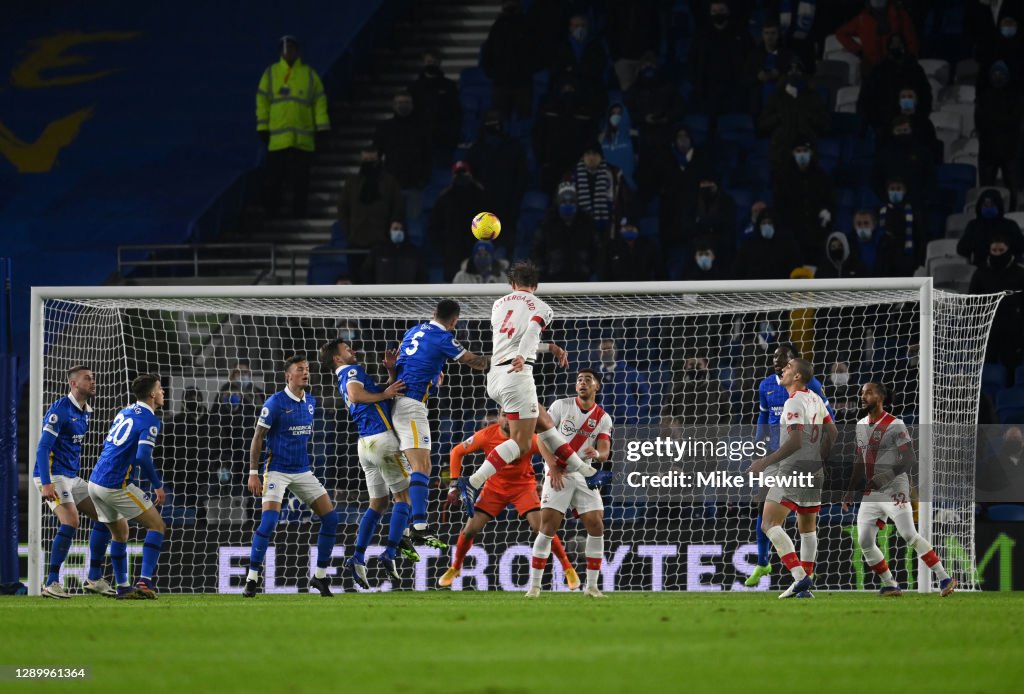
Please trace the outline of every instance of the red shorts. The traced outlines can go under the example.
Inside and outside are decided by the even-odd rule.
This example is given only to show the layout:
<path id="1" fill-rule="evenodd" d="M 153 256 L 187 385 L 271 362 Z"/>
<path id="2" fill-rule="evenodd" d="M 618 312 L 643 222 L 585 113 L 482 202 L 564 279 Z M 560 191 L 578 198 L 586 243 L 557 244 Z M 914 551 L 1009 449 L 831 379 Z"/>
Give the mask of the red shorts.
<path id="1" fill-rule="evenodd" d="M 508 505 L 513 506 L 522 518 L 531 511 L 540 510 L 540 501 L 535 481 L 528 484 L 511 486 L 486 484 L 480 493 L 475 504 L 475 510 L 484 513 L 496 519 Z"/>

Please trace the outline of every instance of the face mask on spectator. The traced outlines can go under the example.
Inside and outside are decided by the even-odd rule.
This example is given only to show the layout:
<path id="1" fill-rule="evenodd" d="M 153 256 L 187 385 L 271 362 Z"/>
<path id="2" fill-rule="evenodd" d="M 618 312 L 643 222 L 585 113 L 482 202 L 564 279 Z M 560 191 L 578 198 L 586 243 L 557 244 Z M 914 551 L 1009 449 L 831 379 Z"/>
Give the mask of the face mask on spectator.
<path id="1" fill-rule="evenodd" d="M 994 219 L 998 217 L 999 212 L 997 207 L 993 206 L 986 207 L 981 207 L 981 214 L 982 218 L 987 219 Z"/>
<path id="2" fill-rule="evenodd" d="M 575 216 L 577 208 L 577 205 L 574 203 L 561 203 L 559 206 L 559 213 L 561 217 L 566 218 L 571 218 Z"/>
<path id="3" fill-rule="evenodd" d="M 222 484 L 229 484 L 231 480 L 231 470 L 228 468 L 220 468 L 218 475 L 219 482 Z"/>
<path id="4" fill-rule="evenodd" d="M 239 375 L 238 380 L 239 385 L 243 387 L 247 387 L 252 384 L 252 380 L 250 375 L 246 373 Z"/>
<path id="5" fill-rule="evenodd" d="M 651 80 L 655 78 L 657 71 L 655 66 L 648 65 L 642 68 L 640 72 L 640 76 L 645 79 Z"/>
<path id="6" fill-rule="evenodd" d="M 411 114 L 413 109 L 412 105 L 407 103 L 401 103 L 395 106 L 395 111 L 397 115 L 402 116 L 407 116 Z"/>
<path id="7" fill-rule="evenodd" d="M 390 231 L 390 237 L 392 242 L 396 244 L 400 244 L 404 241 L 405 237 L 405 231 L 401 228 L 391 228 Z"/>
<path id="8" fill-rule="evenodd" d="M 856 233 L 858 237 L 861 241 L 870 241 L 873 235 L 874 227 L 866 226 L 868 227 L 860 226 L 856 228 Z"/>
<path id="9" fill-rule="evenodd" d="M 776 230 L 772 224 L 762 224 L 760 228 L 760 233 L 764 239 L 772 239 Z"/>
<path id="10" fill-rule="evenodd" d="M 707 271 L 712 268 L 714 259 L 713 255 L 706 253 L 698 253 L 695 257 L 696 265 L 703 271 Z"/>
<path id="11" fill-rule="evenodd" d="M 811 152 L 807 151 L 794 152 L 794 159 L 798 166 L 803 167 L 808 166 L 810 162 L 812 157 Z"/>
<path id="12" fill-rule="evenodd" d="M 1016 36 L 1017 32 L 1017 26 L 1002 26 L 1000 29 L 1001 35 L 1005 38 L 1012 38 Z"/>
<path id="13" fill-rule="evenodd" d="M 365 161 L 360 164 L 360 173 L 364 176 L 374 173 L 378 170 L 379 162 L 377 161 Z"/>
<path id="14" fill-rule="evenodd" d="M 989 263 L 990 267 L 1001 269 L 1007 268 L 1013 260 L 1014 255 L 1006 251 L 997 254 L 989 253 Z"/>
<path id="15" fill-rule="evenodd" d="M 913 111 L 916 106 L 916 99 L 912 97 L 903 97 L 905 98 L 900 98 L 899 102 L 901 110 L 906 111 Z"/>
<path id="16" fill-rule="evenodd" d="M 840 246 L 830 248 L 828 252 L 830 259 L 837 262 L 842 260 L 843 256 L 843 248 Z"/>
<path id="17" fill-rule="evenodd" d="M 620 233 L 622 238 L 627 241 L 633 241 L 637 239 L 639 235 L 639 231 L 636 227 L 626 226 L 621 229 Z"/>
<path id="18" fill-rule="evenodd" d="M 622 120 L 622 114 L 615 113 L 609 116 L 609 121 L 610 125 L 614 127 L 618 127 Z"/>
<path id="19" fill-rule="evenodd" d="M 430 77 L 437 77 L 441 75 L 441 71 L 439 67 L 435 64 L 429 64 L 424 69 L 424 74 Z"/>
<path id="20" fill-rule="evenodd" d="M 582 42 L 586 39 L 587 31 L 585 27 L 579 27 L 572 30 L 571 33 L 572 37 L 578 42 Z"/>
<path id="21" fill-rule="evenodd" d="M 729 17 L 729 13 L 718 12 L 710 15 L 712 23 L 717 27 L 724 27 L 728 23 Z"/>
<path id="22" fill-rule="evenodd" d="M 687 152 L 691 149 L 692 143 L 689 137 L 681 136 L 676 139 L 676 146 L 679 151 L 683 153 Z"/>
<path id="23" fill-rule="evenodd" d="M 236 406 L 241 404 L 242 398 L 240 394 L 236 393 L 229 393 L 224 396 L 223 401 L 224 403 Z"/>
<path id="24" fill-rule="evenodd" d="M 904 199 L 904 191 L 900 190 L 888 190 L 888 197 L 891 203 L 896 204 L 901 203 Z"/>
<path id="25" fill-rule="evenodd" d="M 488 273 L 491 269 L 493 262 L 491 254 L 486 252 L 479 252 L 473 256 L 473 264 L 478 274 L 483 274 Z"/>
<path id="26" fill-rule="evenodd" d="M 848 385 L 850 380 L 850 374 L 847 372 L 833 372 L 830 377 L 833 385 L 840 387 L 844 387 Z"/>

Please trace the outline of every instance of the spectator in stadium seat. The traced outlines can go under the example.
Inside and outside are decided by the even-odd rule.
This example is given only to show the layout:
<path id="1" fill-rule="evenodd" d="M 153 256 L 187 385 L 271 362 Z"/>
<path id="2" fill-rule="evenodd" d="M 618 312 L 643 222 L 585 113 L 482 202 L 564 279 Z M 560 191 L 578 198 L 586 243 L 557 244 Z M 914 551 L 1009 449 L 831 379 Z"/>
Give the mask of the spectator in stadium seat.
<path id="1" fill-rule="evenodd" d="M 641 237 L 635 222 L 623 216 L 619 221 L 616 237 L 610 241 L 604 254 L 600 279 L 604 281 L 623 282 L 652 281 L 665 279 L 664 262 L 657 244 L 652 238 Z"/>
<path id="2" fill-rule="evenodd" d="M 832 215 L 835 203 L 832 183 L 830 177 L 817 163 L 811 141 L 803 141 L 792 148 L 789 160 L 778 168 L 774 186 L 774 199 L 781 226 L 794 234 L 806 264 L 814 264 L 822 253 L 822 243 L 831 227 Z"/>
<path id="3" fill-rule="evenodd" d="M 579 80 L 570 79 L 555 87 L 541 102 L 533 132 L 533 142 L 535 158 L 539 166 L 542 190 L 553 191 L 563 177 L 576 163 L 588 141 L 592 139 L 596 129 L 593 111 L 593 101 L 583 91 Z"/>
<path id="4" fill-rule="evenodd" d="M 887 182 L 884 201 L 878 216 L 880 230 L 885 237 L 883 241 L 885 270 L 888 276 L 911 276 L 924 261 L 926 248 L 926 243 L 918 207 L 911 203 L 907 184 L 900 177 L 891 177 Z"/>
<path id="5" fill-rule="evenodd" d="M 653 51 L 644 54 L 641 58 L 641 66 L 636 79 L 630 88 L 624 92 L 624 101 L 638 134 L 637 153 L 641 164 L 646 161 L 661 154 L 661 148 L 672 138 L 676 124 L 684 114 L 684 105 L 676 84 L 665 75 L 664 71 L 659 68 L 657 56 Z"/>
<path id="6" fill-rule="evenodd" d="M 393 220 L 389 230 L 389 239 L 374 246 L 365 266 L 368 271 L 365 282 L 371 284 L 417 284 L 426 282 L 426 271 L 425 264 L 421 259 L 422 254 L 409 240 L 401 220 Z"/>
<path id="7" fill-rule="evenodd" d="M 620 170 L 604 161 L 602 146 L 595 140 L 584 147 L 582 156 L 568 176 L 576 191 L 577 204 L 592 217 L 598 233 L 605 239 L 614 238 L 615 230 L 613 222 L 621 218 L 626 206 L 626 187 Z"/>
<path id="8" fill-rule="evenodd" d="M 829 368 L 827 390 L 830 402 L 838 420 L 845 421 L 856 421 L 859 417 L 862 407 L 859 396 L 860 385 L 854 381 L 848 364 L 843 361 L 838 361 L 831 364 Z"/>
<path id="9" fill-rule="evenodd" d="M 749 222 L 745 224 L 739 232 L 736 241 L 735 248 L 738 249 L 749 239 L 758 234 L 757 221 L 760 214 L 768 205 L 764 200 L 757 200 L 752 203 L 750 213 Z"/>
<path id="10" fill-rule="evenodd" d="M 976 218 L 969 222 L 957 244 L 957 253 L 965 257 L 974 264 L 980 267 L 988 261 L 990 244 L 994 238 L 1001 238 L 1007 243 L 1011 256 L 1019 262 L 1024 256 L 1024 235 L 1016 223 L 1004 216 L 1004 203 L 1001 195 L 997 189 L 986 189 L 981 194 L 975 204 Z"/>
<path id="11" fill-rule="evenodd" d="M 557 49 L 561 46 L 565 39 L 565 30 L 569 17 L 570 6 L 562 0 L 533 0 L 529 4 L 526 15 L 531 37 L 535 42 L 535 51 L 536 63 L 538 67 L 545 67 L 551 65 Z"/>
<path id="12" fill-rule="evenodd" d="M 1021 298 L 1024 291 L 1024 269 L 1016 263 L 1007 236 L 996 232 L 991 238 L 986 258 L 978 263 L 978 269 L 971 278 L 969 294 L 986 294 L 1002 292 L 1013 292 L 1003 298 L 998 306 L 989 337 L 985 362 L 1003 364 L 1011 373 L 1020 361 L 1020 353 L 1024 345 L 1024 315 Z"/>
<path id="13" fill-rule="evenodd" d="M 1019 22 L 1024 16 L 1024 0 L 1003 0 L 996 2 L 989 0 L 968 0 L 964 18 L 965 34 L 973 40 L 980 67 L 987 70 L 988 65 L 998 58 L 991 58 L 991 52 L 1003 36 L 1003 21 L 1009 18 L 1015 19 Z M 979 82 L 983 77 L 983 73 L 979 71 Z M 1011 38 L 1018 38 L 1015 33 Z"/>
<path id="14" fill-rule="evenodd" d="M 635 179 L 636 159 L 636 133 L 633 129 L 629 111 L 622 103 L 614 103 L 608 108 L 604 122 L 598 136 L 598 140 L 602 148 L 604 160 L 609 164 L 619 169 L 625 182 L 631 191 L 635 191 L 637 187 Z"/>
<path id="15" fill-rule="evenodd" d="M 747 110 L 748 102 L 743 86 L 744 82 L 744 68 L 753 43 L 746 27 L 734 21 L 731 16 L 729 3 L 722 0 L 711 0 L 709 14 L 710 21 L 708 25 L 697 30 L 692 41 L 688 63 L 690 81 L 694 86 L 694 94 L 701 110 L 714 117 L 720 114 Z"/>
<path id="16" fill-rule="evenodd" d="M 720 186 L 716 176 L 708 171 L 699 182 L 694 215 L 690 224 L 684 218 L 684 237 L 691 240 L 703 237 L 710 240 L 714 245 L 716 256 L 723 265 L 731 265 L 735 257 L 736 219 L 736 207 L 732 196 Z"/>
<path id="17" fill-rule="evenodd" d="M 363 149 L 360 155 L 360 166 L 358 172 L 347 177 L 339 198 L 339 222 L 349 248 L 367 250 L 387 239 L 391 220 L 405 218 L 405 208 L 398 180 L 382 168 L 377 150 L 372 146 Z M 360 277 L 365 255 L 350 255 L 349 260 L 349 272 L 356 277 Z"/>
<path id="18" fill-rule="evenodd" d="M 393 97 L 393 116 L 377 125 L 373 143 L 382 154 L 385 169 L 397 179 L 401 187 L 407 218 L 417 219 L 422 211 L 422 190 L 430 179 L 433 151 L 433 144 L 427 127 L 420 115 L 415 110 L 411 93 L 403 90 Z"/>
<path id="19" fill-rule="evenodd" d="M 759 215 L 756 224 L 758 233 L 744 243 L 739 250 L 734 275 L 736 279 L 788 279 L 793 269 L 801 265 L 800 251 L 789 232 L 778 227 L 775 211 L 767 206 Z"/>
<path id="20" fill-rule="evenodd" d="M 202 401 L 202 396 L 196 388 L 188 387 L 182 394 L 181 410 L 175 414 L 167 426 L 161 444 L 158 448 L 166 463 L 161 467 L 179 498 L 177 506 L 198 506 L 199 484 L 203 477 L 196 472 L 215 472 L 215 470 L 197 471 L 192 464 L 195 459 L 195 451 L 210 451 L 208 412 Z M 215 459 L 210 462 L 219 469 L 220 461 Z M 243 471 L 236 467 L 235 475 L 236 479 Z M 245 480 L 235 479 L 240 487 Z"/>
<path id="21" fill-rule="evenodd" d="M 900 89 L 898 96 L 898 114 L 906 117 L 910 120 L 913 133 L 918 140 L 924 144 L 932 147 L 936 161 L 942 161 L 944 153 L 943 148 L 943 143 L 938 139 L 935 127 L 930 118 L 930 114 L 921 107 L 919 96 L 914 87 L 906 86 Z"/>
<path id="22" fill-rule="evenodd" d="M 241 359 L 229 373 L 228 380 L 219 387 L 219 400 L 234 405 L 252 406 L 262 401 L 265 397 L 265 393 L 254 381 L 249 360 Z"/>
<path id="23" fill-rule="evenodd" d="M 652 406 L 651 389 L 648 378 L 634 366 L 619 358 L 616 340 L 609 338 L 600 339 L 598 347 L 600 364 L 598 370 L 601 375 L 601 406 L 616 421 L 642 426 L 654 423 L 655 412 Z"/>
<path id="24" fill-rule="evenodd" d="M 264 192 L 264 207 L 269 217 L 278 215 L 282 188 L 286 183 L 292 192 L 291 214 L 295 217 L 305 217 L 307 212 L 310 169 L 318 138 L 326 146 L 324 139 L 330 130 L 326 96 L 320 78 L 314 69 L 301 61 L 298 40 L 293 36 L 283 36 L 280 42 L 281 56 L 278 62 L 266 68 L 260 81 L 256 98 L 257 132 L 268 148 L 266 182 Z"/>
<path id="25" fill-rule="evenodd" d="M 935 190 L 935 167 L 934 146 L 916 137 L 910 119 L 900 114 L 893 121 L 890 137 L 879 140 L 873 166 L 873 179 L 876 189 L 884 191 L 889 180 L 894 177 L 900 178 L 906 184 L 907 200 L 922 209 Z"/>
<path id="26" fill-rule="evenodd" d="M 459 271 L 452 280 L 453 284 L 502 283 L 507 283 L 508 261 L 495 257 L 495 246 L 491 241 L 481 240 L 474 244 L 471 256 L 463 260 Z"/>
<path id="27" fill-rule="evenodd" d="M 661 9 L 657 0 L 608 0 L 607 37 L 609 48 L 620 90 L 627 91 L 635 81 L 642 65 L 644 53 L 657 51 L 661 37 L 660 27 L 661 17 Z"/>
<path id="28" fill-rule="evenodd" d="M 673 380 L 669 411 L 685 425 L 687 432 L 691 434 L 694 427 L 710 427 L 727 426 L 729 421 L 729 399 L 721 390 L 719 381 L 713 377 L 708 357 L 702 355 L 685 359 L 681 366 L 682 377 Z"/>
<path id="29" fill-rule="evenodd" d="M 1024 91 L 1024 37 L 1021 33 L 1018 18 L 1024 18 L 1024 12 L 1015 16 L 1005 16 L 1001 19 L 997 34 L 991 41 L 978 45 L 977 54 L 979 65 L 976 86 L 978 92 L 992 86 L 991 69 L 996 63 L 1001 62 L 1007 66 L 1011 79 L 1009 85 L 1012 90 L 1019 92 Z"/>
<path id="30" fill-rule="evenodd" d="M 890 45 L 889 38 L 898 34 L 902 37 L 908 51 L 915 57 L 919 55 L 919 44 L 916 29 L 908 13 L 897 3 L 890 0 L 869 0 L 868 4 L 862 12 L 847 23 L 837 29 L 835 35 L 846 50 L 862 58 L 862 73 L 867 75 L 885 59 Z"/>
<path id="31" fill-rule="evenodd" d="M 752 51 L 744 69 L 746 82 L 750 95 L 750 112 L 756 118 L 765 104 L 778 87 L 782 76 L 789 73 L 793 58 L 792 51 L 780 45 L 780 30 L 779 21 L 772 16 L 765 20 L 761 34 L 762 40 Z"/>
<path id="32" fill-rule="evenodd" d="M 581 14 L 575 14 L 569 18 L 567 34 L 554 53 L 551 66 L 551 74 L 556 75 L 568 73 L 575 74 L 581 82 L 585 84 L 589 91 L 597 92 L 605 90 L 604 74 L 608 64 L 608 55 L 603 42 L 592 35 L 589 29 L 587 18 Z"/>
<path id="33" fill-rule="evenodd" d="M 815 263 L 816 267 L 815 278 L 848 278 L 869 276 L 865 269 L 851 249 L 847 236 L 839 231 L 834 231 L 826 238 L 824 252 Z"/>
<path id="34" fill-rule="evenodd" d="M 532 112 L 532 86 L 533 74 L 538 66 L 535 51 L 536 42 L 526 17 L 522 12 L 518 0 L 503 0 L 501 13 L 492 26 L 481 51 L 480 67 L 493 83 L 492 105 L 506 119 L 515 113 L 520 119 L 528 119 Z"/>
<path id="35" fill-rule="evenodd" d="M 860 209 L 855 212 L 853 220 L 853 230 L 848 236 L 848 240 L 852 258 L 863 267 L 866 276 L 879 277 L 889 276 L 889 257 L 895 253 L 891 248 L 890 237 L 877 225 L 875 214 L 869 209 Z"/>
<path id="36" fill-rule="evenodd" d="M 659 228 L 662 249 L 667 253 L 684 246 L 688 240 L 685 236 L 689 222 L 695 214 L 700 182 L 710 175 L 711 167 L 703 152 L 695 148 L 689 129 L 685 126 L 677 126 L 673 139 L 645 160 L 641 158 L 638 174 L 638 181 L 644 200 L 648 200 L 657 194 L 661 196 L 661 212 Z"/>
<path id="37" fill-rule="evenodd" d="M 726 279 L 732 278 L 729 272 L 731 265 L 716 250 L 717 245 L 714 239 L 707 236 L 697 238 L 692 245 L 693 251 L 687 258 L 684 270 L 684 279 L 692 281 L 706 281 Z"/>
<path id="38" fill-rule="evenodd" d="M 481 211 L 489 209 L 491 201 L 489 194 L 473 176 L 471 168 L 467 162 L 459 160 L 452 165 L 452 183 L 441 192 L 430 215 L 428 234 L 434 248 L 441 254 L 444 265 L 444 277 L 446 282 L 450 282 L 459 271 L 462 259 L 467 257 L 472 251 L 474 239 L 469 230 L 474 216 Z"/>
<path id="39" fill-rule="evenodd" d="M 445 76 L 442 70 L 440 51 L 428 50 L 423 53 L 423 67 L 419 76 L 409 87 L 413 102 L 422 119 L 435 149 L 435 160 L 447 163 L 451 158 L 451 151 L 457 146 L 462 127 L 462 112 L 457 83 Z"/>
<path id="40" fill-rule="evenodd" d="M 981 186 L 995 185 L 997 171 L 1001 171 L 1006 186 L 1010 192 L 1010 210 L 1016 210 L 1021 182 L 1019 157 L 1021 152 L 1021 125 L 1024 120 L 1024 96 L 1009 86 L 1011 74 L 1005 62 L 1000 61 L 993 64 L 989 72 L 991 85 L 978 93 L 975 108 L 975 125 L 979 140 L 979 178 Z"/>
<path id="41" fill-rule="evenodd" d="M 475 178 L 489 194 L 494 211 L 502 222 L 503 230 L 497 241 L 499 248 L 510 248 L 515 236 L 522 201 L 529 183 L 529 168 L 526 149 L 520 140 L 507 134 L 504 129 L 499 112 L 492 109 L 484 114 L 477 138 L 467 152 L 466 159 Z"/>
<path id="42" fill-rule="evenodd" d="M 913 89 L 917 99 L 915 113 L 931 114 L 933 106 L 932 90 L 926 74 L 915 57 L 907 52 L 902 36 L 897 34 L 890 37 L 888 56 L 871 73 L 863 77 L 856 110 L 875 131 L 877 135 L 884 137 L 899 112 L 899 94 L 905 88 Z"/>
<path id="43" fill-rule="evenodd" d="M 809 89 L 806 76 L 798 72 L 792 72 L 786 76 L 784 85 L 770 96 L 756 122 L 760 134 L 771 138 L 770 154 L 773 167 L 776 171 L 788 165 L 792 160 L 793 147 L 800 143 L 813 142 L 829 128 L 830 117 L 826 107 L 817 93 Z"/>
<path id="44" fill-rule="evenodd" d="M 560 184 L 555 203 L 548 211 L 537 232 L 531 254 L 546 282 L 587 282 L 598 271 L 601 248 L 599 237 L 593 220 L 587 212 L 579 208 L 575 189 L 570 182 Z"/>

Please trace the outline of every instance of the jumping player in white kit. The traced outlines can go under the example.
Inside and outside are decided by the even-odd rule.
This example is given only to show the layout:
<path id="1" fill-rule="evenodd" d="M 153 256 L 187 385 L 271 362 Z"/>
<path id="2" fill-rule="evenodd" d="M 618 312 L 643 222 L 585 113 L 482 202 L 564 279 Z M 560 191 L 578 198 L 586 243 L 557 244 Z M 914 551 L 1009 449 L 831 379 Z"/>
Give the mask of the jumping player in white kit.
<path id="1" fill-rule="evenodd" d="M 855 492 L 862 482 L 866 482 L 857 517 L 858 539 L 866 563 L 879 577 L 882 583 L 880 596 L 901 596 L 902 589 L 894 578 L 876 541 L 878 531 L 885 527 L 888 519 L 893 520 L 900 535 L 939 579 L 940 596 L 945 597 L 954 591 L 957 581 L 948 574 L 931 544 L 917 532 L 914 521 L 908 473 L 916 462 L 911 438 L 903 421 L 884 410 L 887 391 L 880 383 L 868 382 L 861 389 L 861 403 L 867 414 L 856 426 L 856 458 L 850 486 L 843 501 L 844 512 L 852 504 Z"/>
<path id="2" fill-rule="evenodd" d="M 533 366 L 538 352 L 550 351 L 564 369 L 568 364 L 568 354 L 557 345 L 540 343 L 540 332 L 552 322 L 553 312 L 544 301 L 535 296 L 539 275 L 538 267 L 528 262 L 516 262 L 507 273 L 513 291 L 495 302 L 492 309 L 493 348 L 487 382 L 487 394 L 498 403 L 509 422 L 510 438 L 493 449 L 479 469 L 469 479 L 461 478 L 458 485 L 467 515 L 472 517 L 477 496 L 487 479 L 508 464 L 519 459 L 523 451 L 529 450 L 533 434 L 554 454 L 557 464 L 564 473 L 580 472 L 586 479 L 588 487 L 597 488 L 612 479 L 609 471 L 599 471 L 581 459 L 555 427 L 546 410 L 539 404 L 533 374 Z"/>

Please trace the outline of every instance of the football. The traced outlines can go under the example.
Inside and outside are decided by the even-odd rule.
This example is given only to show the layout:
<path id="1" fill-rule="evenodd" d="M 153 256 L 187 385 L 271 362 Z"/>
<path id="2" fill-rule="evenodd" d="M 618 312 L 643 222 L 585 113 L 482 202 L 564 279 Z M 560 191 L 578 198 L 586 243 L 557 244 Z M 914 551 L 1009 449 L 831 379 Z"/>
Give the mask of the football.
<path id="1" fill-rule="evenodd" d="M 494 240 L 499 236 L 501 229 L 501 223 L 498 217 L 492 213 L 488 212 L 481 212 L 474 217 L 472 221 L 471 228 L 473 235 L 480 240 Z"/>

